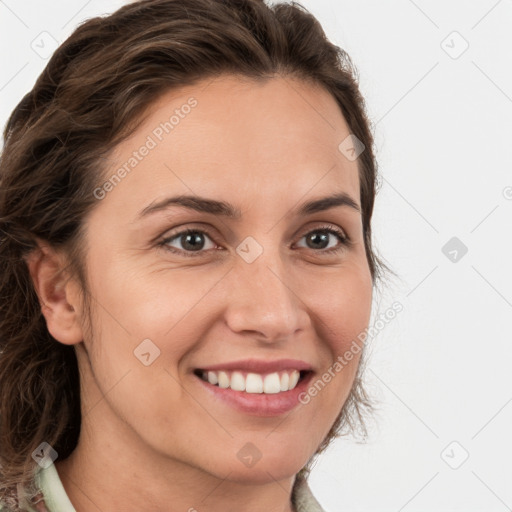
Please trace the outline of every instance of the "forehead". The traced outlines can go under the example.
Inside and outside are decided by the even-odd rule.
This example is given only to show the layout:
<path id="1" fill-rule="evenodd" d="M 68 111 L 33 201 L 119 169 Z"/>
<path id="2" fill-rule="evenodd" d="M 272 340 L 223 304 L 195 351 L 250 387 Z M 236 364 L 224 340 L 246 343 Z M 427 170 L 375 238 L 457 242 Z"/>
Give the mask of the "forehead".
<path id="1" fill-rule="evenodd" d="M 150 106 L 142 123 L 132 135 L 118 146 L 109 159 L 107 178 L 124 166 L 123 179 L 108 196 L 109 202 L 131 194 L 139 201 L 151 201 L 172 191 L 221 197 L 226 192 L 249 198 L 259 195 L 269 201 L 282 202 L 285 191 L 290 200 L 298 200 L 309 191 L 313 194 L 341 191 L 348 192 L 359 202 L 359 183 L 357 161 L 349 161 L 338 147 L 351 133 L 334 98 L 324 88 L 289 77 L 272 78 L 261 82 L 228 75 L 204 81 L 164 93 Z"/>

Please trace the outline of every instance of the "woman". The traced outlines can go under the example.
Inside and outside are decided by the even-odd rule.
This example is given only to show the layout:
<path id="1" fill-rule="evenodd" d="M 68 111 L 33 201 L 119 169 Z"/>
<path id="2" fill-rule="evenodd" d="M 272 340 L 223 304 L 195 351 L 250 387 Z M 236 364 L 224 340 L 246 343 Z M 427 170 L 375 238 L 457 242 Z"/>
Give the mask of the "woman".
<path id="1" fill-rule="evenodd" d="M 361 385 L 362 350 L 371 310 L 372 292 L 383 266 L 371 247 L 371 222 L 376 182 L 373 140 L 349 57 L 327 40 L 317 20 L 298 4 L 269 7 L 260 0 L 144 0 L 128 4 L 111 15 L 85 21 L 55 53 L 32 90 L 23 98 L 8 121 L 0 166 L 1 284 L 0 341 L 1 345 L 0 492 L 5 510 L 242 511 L 321 511 L 306 482 L 314 458 L 346 427 L 354 429 L 369 403 Z"/>

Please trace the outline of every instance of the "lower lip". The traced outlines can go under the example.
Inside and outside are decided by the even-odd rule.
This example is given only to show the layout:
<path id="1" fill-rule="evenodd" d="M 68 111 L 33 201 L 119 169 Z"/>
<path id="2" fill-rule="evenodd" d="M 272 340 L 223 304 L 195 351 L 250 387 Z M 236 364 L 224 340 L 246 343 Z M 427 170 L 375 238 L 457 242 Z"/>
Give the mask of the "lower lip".
<path id="1" fill-rule="evenodd" d="M 213 396 L 239 411 L 251 415 L 265 417 L 277 416 L 289 412 L 301 403 L 298 398 L 306 389 L 314 373 L 309 372 L 299 382 L 295 388 L 291 390 L 274 394 L 254 393 L 248 393 L 240 391 L 236 391 L 229 388 L 220 388 L 219 386 L 213 385 L 197 376 L 194 377 L 202 384 L 204 389 Z"/>

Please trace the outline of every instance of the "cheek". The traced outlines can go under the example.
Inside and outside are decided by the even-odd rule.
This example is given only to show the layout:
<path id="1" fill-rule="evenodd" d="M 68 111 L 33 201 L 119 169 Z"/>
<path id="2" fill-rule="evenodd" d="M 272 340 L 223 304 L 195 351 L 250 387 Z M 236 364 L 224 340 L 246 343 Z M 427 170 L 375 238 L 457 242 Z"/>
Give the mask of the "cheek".
<path id="1" fill-rule="evenodd" d="M 360 360 L 371 312 L 373 286 L 369 269 L 362 263 L 353 261 L 348 263 L 328 277 L 319 273 L 315 276 L 311 275 L 303 281 L 303 288 L 311 314 L 315 319 L 318 338 L 317 351 L 324 355 L 322 371 L 312 380 L 301 400 L 312 412 L 311 417 L 322 418 L 323 431 L 322 435 L 326 435 L 330 427 L 338 415 L 351 390 Z"/>
<path id="2" fill-rule="evenodd" d="M 133 349 L 145 339 L 150 339 L 160 343 L 164 340 L 172 340 L 171 349 L 179 352 L 180 340 L 184 339 L 183 329 L 193 331 L 198 322 L 191 322 L 188 316 L 205 296 L 218 278 L 218 276 L 192 268 L 154 268 L 141 265 L 135 265 L 129 261 L 125 262 L 120 258 L 103 258 L 100 253 L 96 258 L 91 258 L 91 265 L 93 280 L 91 287 L 95 296 L 94 305 L 98 311 L 97 323 L 101 324 L 103 335 L 108 339 L 117 332 L 116 337 L 124 336 Z M 180 332 L 179 339 L 175 339 L 174 333 Z"/>
<path id="3" fill-rule="evenodd" d="M 373 290 L 370 273 L 364 266 L 354 265 L 347 266 L 328 278 L 318 279 L 315 285 L 314 279 L 304 283 L 304 288 L 307 292 L 307 301 L 318 320 L 318 328 L 322 330 L 320 338 L 328 343 L 334 357 L 344 353 L 351 345 L 367 328 L 371 313 L 372 295 Z"/>
<path id="4" fill-rule="evenodd" d="M 196 348 L 213 322 L 218 321 L 218 307 L 212 300 L 210 293 L 223 274 L 206 269 L 190 268 L 173 271 L 168 269 L 143 275 L 135 275 L 131 283 L 121 291 L 120 301 L 124 301 L 122 297 L 136 291 L 138 300 L 123 312 L 139 342 L 149 337 L 157 345 L 161 351 L 158 363 L 176 373 L 183 357 Z"/>
<path id="5" fill-rule="evenodd" d="M 202 286 L 194 289 L 186 285 L 186 279 L 177 276 L 141 275 L 136 272 L 117 271 L 114 267 L 105 267 L 103 273 L 97 272 L 93 290 L 93 338 L 90 342 L 90 358 L 96 384 L 112 409 L 140 432 L 148 432 L 165 446 L 168 441 L 158 438 L 161 433 L 157 427 L 178 430 L 185 414 L 183 409 L 200 417 L 201 411 L 193 401 L 189 403 L 178 374 L 178 364 L 199 336 L 197 330 L 201 323 L 194 316 L 194 306 L 205 292 Z M 147 424 L 148 417 L 152 420 L 152 426 Z M 188 404 L 188 408 L 182 408 L 184 401 Z"/>

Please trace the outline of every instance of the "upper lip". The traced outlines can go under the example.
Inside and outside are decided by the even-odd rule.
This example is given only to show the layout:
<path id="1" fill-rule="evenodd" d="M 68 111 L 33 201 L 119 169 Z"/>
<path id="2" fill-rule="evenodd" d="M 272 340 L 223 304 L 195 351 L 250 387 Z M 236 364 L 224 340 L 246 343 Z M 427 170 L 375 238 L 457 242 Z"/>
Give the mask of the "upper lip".
<path id="1" fill-rule="evenodd" d="M 282 359 L 270 361 L 270 360 L 247 359 L 205 366 L 205 367 L 198 368 L 205 371 L 218 371 L 225 370 L 234 371 L 238 370 L 247 372 L 260 373 L 270 373 L 285 370 L 291 370 L 295 369 L 301 371 L 311 371 L 312 367 L 310 364 L 300 360 L 294 359 Z"/>

